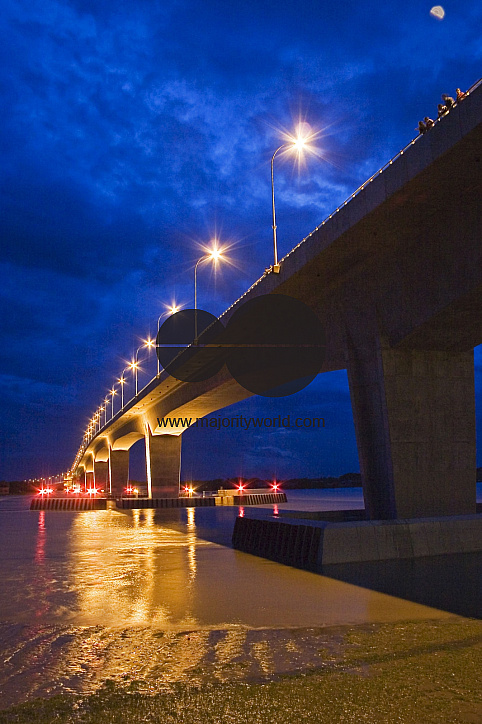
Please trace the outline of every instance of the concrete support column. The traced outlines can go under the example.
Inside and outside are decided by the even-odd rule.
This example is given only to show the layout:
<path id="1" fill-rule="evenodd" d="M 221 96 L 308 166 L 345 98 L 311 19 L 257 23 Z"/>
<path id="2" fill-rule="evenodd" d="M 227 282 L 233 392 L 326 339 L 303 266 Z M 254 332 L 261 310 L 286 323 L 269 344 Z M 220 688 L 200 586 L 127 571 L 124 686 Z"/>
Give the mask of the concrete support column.
<path id="1" fill-rule="evenodd" d="M 180 486 L 181 446 L 182 435 L 164 435 L 152 436 L 149 431 L 145 436 L 146 446 L 146 459 L 147 475 L 148 497 L 156 498 L 163 497 L 178 497 Z"/>
<path id="2" fill-rule="evenodd" d="M 109 482 L 108 478 L 109 472 L 109 466 L 107 461 L 94 461 L 94 479 L 95 485 L 97 489 L 101 489 L 107 493 L 109 488 Z"/>
<path id="3" fill-rule="evenodd" d="M 476 489 L 474 361 L 473 352 L 453 353 L 429 350 L 391 349 L 388 344 L 376 338 L 371 344 L 352 348 L 348 355 L 348 373 L 366 507 L 371 519 L 412 518 L 475 513 Z"/>
<path id="4" fill-rule="evenodd" d="M 93 486 L 94 482 L 94 472 L 92 471 L 86 471 L 85 476 L 85 484 L 86 488 L 90 488 Z"/>
<path id="5" fill-rule="evenodd" d="M 121 496 L 128 484 L 129 476 L 129 450 L 117 450 L 109 449 L 109 474 L 110 486 L 109 493 L 117 497 Z"/>

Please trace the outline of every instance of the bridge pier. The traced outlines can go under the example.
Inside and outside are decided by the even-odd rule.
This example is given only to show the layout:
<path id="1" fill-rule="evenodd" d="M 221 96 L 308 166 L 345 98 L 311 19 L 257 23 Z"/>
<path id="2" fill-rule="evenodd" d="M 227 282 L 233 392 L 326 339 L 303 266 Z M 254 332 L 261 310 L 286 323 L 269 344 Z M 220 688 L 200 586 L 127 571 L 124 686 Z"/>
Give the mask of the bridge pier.
<path id="1" fill-rule="evenodd" d="M 94 461 L 94 481 L 95 485 L 98 489 L 102 489 L 104 492 L 108 492 L 109 482 L 108 478 L 109 476 L 109 466 L 107 461 Z"/>
<path id="2" fill-rule="evenodd" d="M 109 452 L 109 472 L 110 488 L 109 493 L 117 497 L 122 495 L 128 483 L 129 477 L 129 450 L 114 450 L 110 447 Z"/>
<path id="3" fill-rule="evenodd" d="M 474 514 L 476 507 L 475 473 L 476 465 L 474 366 L 473 352 L 454 353 L 430 350 L 392 348 L 383 339 L 375 338 L 368 344 L 353 345 L 348 354 L 348 373 L 366 507 L 372 520 Z"/>
<path id="4" fill-rule="evenodd" d="M 151 435 L 149 430 L 145 436 L 148 498 L 178 497 L 180 488 L 181 447 L 182 435 Z"/>

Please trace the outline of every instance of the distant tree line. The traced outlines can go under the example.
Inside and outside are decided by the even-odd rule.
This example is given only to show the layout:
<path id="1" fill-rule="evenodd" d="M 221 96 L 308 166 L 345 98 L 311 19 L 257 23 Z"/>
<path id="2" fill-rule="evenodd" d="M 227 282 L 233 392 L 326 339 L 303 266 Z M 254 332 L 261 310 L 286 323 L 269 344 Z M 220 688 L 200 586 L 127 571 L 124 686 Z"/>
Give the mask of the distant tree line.
<path id="1" fill-rule="evenodd" d="M 25 494 L 30 494 L 38 492 L 38 486 L 28 481 L 14 481 L 8 482 L 4 481 L 0 481 L 0 494 L 20 495 Z"/>
<path id="2" fill-rule="evenodd" d="M 357 487 L 361 486 L 361 477 L 359 473 L 348 473 L 339 477 L 295 478 L 277 481 L 282 489 L 317 489 L 334 488 Z M 255 489 L 264 488 L 270 488 L 273 482 L 271 479 L 234 477 L 200 481 L 196 480 L 190 481 L 184 481 L 184 485 L 192 484 L 197 492 L 217 490 L 221 488 L 229 489 L 242 484 L 249 488 Z"/>

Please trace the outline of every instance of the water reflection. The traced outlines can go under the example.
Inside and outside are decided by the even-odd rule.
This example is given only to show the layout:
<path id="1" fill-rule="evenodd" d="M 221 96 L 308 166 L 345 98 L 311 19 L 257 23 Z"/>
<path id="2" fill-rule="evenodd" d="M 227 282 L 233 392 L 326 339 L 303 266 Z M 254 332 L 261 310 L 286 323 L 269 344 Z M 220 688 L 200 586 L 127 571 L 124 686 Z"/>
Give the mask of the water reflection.
<path id="1" fill-rule="evenodd" d="M 38 526 L 38 532 L 35 553 L 35 562 L 37 565 L 43 562 L 45 555 L 45 541 L 46 537 L 45 520 L 45 511 L 39 511 Z"/>
<path id="2" fill-rule="evenodd" d="M 195 517 L 195 508 L 189 508 L 186 510 L 187 516 L 187 536 L 188 554 L 189 576 L 189 582 L 191 588 L 193 586 L 196 574 L 196 540 Z"/>
<path id="3" fill-rule="evenodd" d="M 70 553 L 72 564 L 73 585 L 79 592 L 77 608 L 85 621 L 98 620 L 99 610 L 104 612 L 104 623 L 117 623 L 120 619 L 127 625 L 144 625 L 165 626 L 171 621 L 173 614 L 187 625 L 196 625 L 196 620 L 192 608 L 192 586 L 196 573 L 196 564 L 194 520 L 190 521 L 192 529 L 187 535 L 165 528 L 157 523 L 154 510 L 133 510 L 128 516 L 116 513 L 79 515 L 73 522 L 70 537 Z"/>
<path id="4" fill-rule="evenodd" d="M 0 509 L 0 550 L 2 557 L 3 585 L 0 589 L 0 608 L 3 621 L 31 623 L 33 615 L 39 623 L 115 626 L 148 626 L 166 630 L 182 630 L 200 628 L 309 626 L 436 617 L 445 615 L 427 607 L 345 582 L 299 570 L 235 551 L 221 543 L 229 543 L 237 509 L 224 507 L 179 510 L 89 511 L 74 513 Z"/>
<path id="5" fill-rule="evenodd" d="M 47 537 L 45 518 L 45 511 L 39 511 L 38 524 L 34 559 L 37 595 L 35 601 L 35 606 L 34 615 L 36 619 L 41 619 L 48 609 L 48 598 L 50 590 L 49 573 L 45 565 L 46 545 L 46 535 Z"/>

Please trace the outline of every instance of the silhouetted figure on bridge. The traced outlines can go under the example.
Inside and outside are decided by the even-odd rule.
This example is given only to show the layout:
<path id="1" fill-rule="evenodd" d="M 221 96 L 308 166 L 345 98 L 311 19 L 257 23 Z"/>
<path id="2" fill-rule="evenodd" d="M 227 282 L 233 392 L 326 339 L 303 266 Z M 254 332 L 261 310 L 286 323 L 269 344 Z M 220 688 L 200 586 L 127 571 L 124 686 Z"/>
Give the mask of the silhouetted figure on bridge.
<path id="1" fill-rule="evenodd" d="M 460 88 L 457 88 L 456 91 L 456 101 L 459 102 L 464 99 L 467 95 L 467 93 L 466 92 L 462 92 Z"/>
<path id="2" fill-rule="evenodd" d="M 455 103 L 454 99 L 450 96 L 446 94 L 442 94 L 442 99 L 448 111 L 453 107 Z"/>
<path id="3" fill-rule="evenodd" d="M 427 130 L 430 130 L 434 125 L 434 120 L 428 117 L 425 117 L 424 120 Z"/>
<path id="4" fill-rule="evenodd" d="M 439 103 L 438 106 L 438 118 L 440 118 L 447 113 L 448 109 L 444 104 Z"/>
<path id="5" fill-rule="evenodd" d="M 424 122 L 425 121 L 419 121 L 418 125 L 418 129 L 419 134 L 424 134 L 427 132 L 427 128 Z"/>

